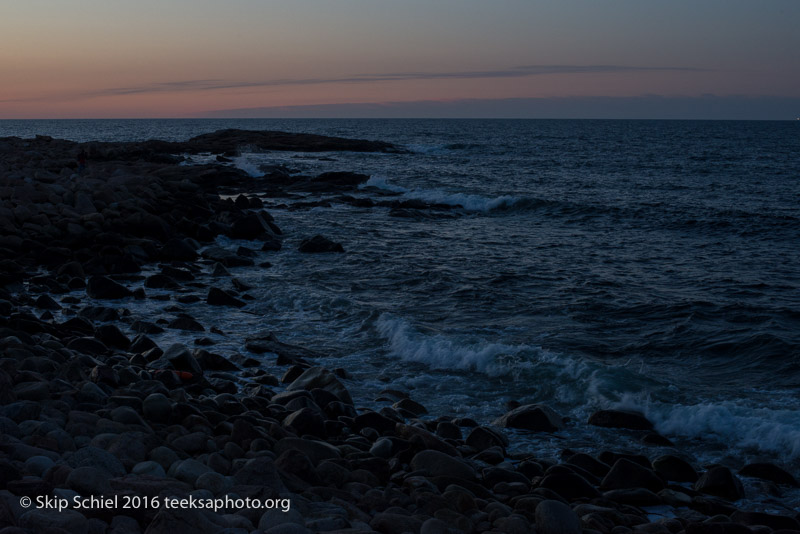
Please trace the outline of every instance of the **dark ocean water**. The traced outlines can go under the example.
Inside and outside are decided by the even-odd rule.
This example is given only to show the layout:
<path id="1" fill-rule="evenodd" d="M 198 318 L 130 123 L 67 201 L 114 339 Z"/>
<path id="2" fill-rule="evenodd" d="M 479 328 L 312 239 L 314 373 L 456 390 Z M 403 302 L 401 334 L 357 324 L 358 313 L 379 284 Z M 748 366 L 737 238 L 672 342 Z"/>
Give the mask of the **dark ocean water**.
<path id="1" fill-rule="evenodd" d="M 261 164 L 280 163 L 305 173 L 353 169 L 373 176 L 359 195 L 375 198 L 387 195 L 461 206 L 450 212 L 427 210 L 393 213 L 387 208 L 360 208 L 334 203 L 330 207 L 307 209 L 270 208 L 287 237 L 282 252 L 263 254 L 273 268 L 236 273 L 255 288 L 256 301 L 243 311 L 218 318 L 199 305 L 188 310 L 203 323 L 218 324 L 233 336 L 220 340 L 219 349 L 242 350 L 241 338 L 256 330 L 271 329 L 284 339 L 321 350 L 357 377 L 356 398 L 371 399 L 385 386 L 407 389 L 434 414 L 457 413 L 488 421 L 505 412 L 505 401 L 544 402 L 578 422 L 559 437 L 520 436 L 519 447 L 639 447 L 622 432 L 607 433 L 581 424 L 597 407 L 625 407 L 643 410 L 661 432 L 702 461 L 764 459 L 800 463 L 800 122 L 389 120 L 150 120 L 146 121 L 0 121 L 0 136 L 44 134 L 79 140 L 181 139 L 222 128 L 275 129 L 382 140 L 408 147 L 410 154 L 340 154 L 244 153 L 234 162 L 259 180 Z M 319 232 L 345 245 L 346 255 L 301 255 L 295 251 L 299 240 Z"/>

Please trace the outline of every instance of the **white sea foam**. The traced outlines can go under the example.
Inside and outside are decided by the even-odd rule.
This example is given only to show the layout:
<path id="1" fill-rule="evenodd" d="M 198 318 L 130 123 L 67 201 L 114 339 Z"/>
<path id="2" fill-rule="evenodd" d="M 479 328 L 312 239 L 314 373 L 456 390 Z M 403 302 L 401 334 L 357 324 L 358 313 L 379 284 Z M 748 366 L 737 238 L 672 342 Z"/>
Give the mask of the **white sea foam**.
<path id="1" fill-rule="evenodd" d="M 778 407 L 755 407 L 752 401 L 737 400 L 733 401 L 705 402 L 694 404 L 670 404 L 653 402 L 648 398 L 629 394 L 612 407 L 620 409 L 634 409 L 642 412 L 653 422 L 657 431 L 667 436 L 697 439 L 719 443 L 729 447 L 744 450 L 753 450 L 777 456 L 785 460 L 795 460 L 800 458 L 800 414 L 797 410 Z"/>
<path id="2" fill-rule="evenodd" d="M 532 365 L 521 357 L 523 353 L 542 350 L 523 345 L 515 346 L 498 343 L 460 343 L 444 335 L 425 335 L 418 332 L 405 320 L 382 314 L 376 322 L 377 329 L 382 336 L 387 338 L 389 347 L 392 354 L 404 360 L 424 363 L 435 369 L 475 370 L 491 376 L 498 376 L 517 373 Z"/>
<path id="3" fill-rule="evenodd" d="M 694 405 L 660 406 L 655 409 L 651 409 L 648 415 L 654 422 L 658 431 L 665 434 L 697 438 L 706 438 L 710 436 L 723 443 L 743 449 L 755 449 L 776 454 L 787 459 L 800 459 L 800 414 L 795 410 L 757 408 L 738 401 L 737 402 L 705 403 Z"/>
<path id="4" fill-rule="evenodd" d="M 479 195 L 456 192 L 456 193 L 438 190 L 416 189 L 412 190 L 390 182 L 384 175 L 373 175 L 367 182 L 359 186 L 359 188 L 372 187 L 402 194 L 401 198 L 409 200 L 420 200 L 430 204 L 442 204 L 461 207 L 468 211 L 487 212 L 497 209 L 508 208 L 524 200 L 519 197 L 507 195 L 496 197 L 487 197 Z"/>
<path id="5" fill-rule="evenodd" d="M 368 187 L 372 187 L 389 191 L 401 193 L 405 193 L 410 191 L 406 188 L 395 184 L 389 183 L 387 176 L 377 175 L 371 175 L 368 181 L 358 186 L 359 190 Z"/>
<path id="6" fill-rule="evenodd" d="M 260 177 L 264 175 L 264 173 L 260 168 L 260 163 L 255 162 L 245 154 L 232 158 L 234 167 L 244 171 L 252 177 Z"/>

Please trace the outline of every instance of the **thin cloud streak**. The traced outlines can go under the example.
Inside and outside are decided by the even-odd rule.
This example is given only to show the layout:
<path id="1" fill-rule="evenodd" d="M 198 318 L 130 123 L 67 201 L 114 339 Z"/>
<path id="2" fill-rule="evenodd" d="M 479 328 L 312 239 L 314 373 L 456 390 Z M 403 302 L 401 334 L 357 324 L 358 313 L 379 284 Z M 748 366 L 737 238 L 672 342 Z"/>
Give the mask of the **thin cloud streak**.
<path id="1" fill-rule="evenodd" d="M 362 74 L 339 77 L 284 79 L 252 81 L 237 81 L 218 79 L 184 80 L 154 83 L 138 86 L 110 88 L 55 97 L 40 97 L 4 100 L 0 102 L 23 102 L 53 100 L 74 100 L 100 97 L 197 91 L 210 91 L 245 88 L 316 85 L 336 83 L 357 84 L 393 81 L 455 79 L 519 78 L 525 77 L 558 74 L 599 74 L 665 71 L 688 72 L 708 72 L 708 69 L 702 69 L 686 67 L 650 67 L 615 65 L 527 65 L 505 69 L 495 70 L 448 72 L 408 72 L 373 74 Z"/>

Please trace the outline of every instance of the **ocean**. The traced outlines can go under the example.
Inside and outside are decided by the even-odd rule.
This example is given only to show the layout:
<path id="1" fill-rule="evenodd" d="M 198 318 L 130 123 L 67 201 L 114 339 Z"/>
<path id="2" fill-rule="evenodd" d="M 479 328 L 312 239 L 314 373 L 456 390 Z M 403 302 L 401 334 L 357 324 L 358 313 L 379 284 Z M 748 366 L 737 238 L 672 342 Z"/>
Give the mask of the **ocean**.
<path id="1" fill-rule="evenodd" d="M 593 410 L 610 407 L 642 410 L 661 433 L 701 463 L 765 460 L 800 467 L 800 122 L 508 120 L 341 120 L 184 120 L 0 121 L 0 137 L 45 135 L 81 141 L 178 140 L 224 128 L 269 129 L 388 141 L 407 149 L 407 154 L 244 152 L 232 163 L 261 181 L 264 165 L 283 165 L 295 172 L 358 171 L 371 176 L 357 195 L 374 199 L 417 199 L 440 207 L 402 210 L 359 207 L 335 202 L 307 209 L 300 204 L 320 197 L 263 199 L 285 235 L 282 251 L 258 253 L 273 267 L 234 269 L 256 299 L 245 308 L 220 315 L 201 304 L 185 307 L 201 323 L 219 326 L 227 335 L 214 335 L 216 352 L 243 352 L 243 338 L 263 330 L 325 354 L 326 366 L 345 368 L 355 379 L 350 390 L 364 407 L 385 388 L 406 390 L 434 416 L 447 414 L 471 417 L 487 424 L 507 411 L 508 402 L 545 403 L 575 423 L 556 435 L 517 434 L 511 444 L 519 451 L 599 450 L 646 450 L 634 434 L 584 425 Z M 300 240 L 318 233 L 343 244 L 346 254 L 305 255 L 296 251 Z M 140 300 L 130 305 L 133 312 L 158 316 L 170 303 Z M 171 331 L 158 341 L 192 339 Z M 263 366 L 282 374 L 268 355 Z"/>

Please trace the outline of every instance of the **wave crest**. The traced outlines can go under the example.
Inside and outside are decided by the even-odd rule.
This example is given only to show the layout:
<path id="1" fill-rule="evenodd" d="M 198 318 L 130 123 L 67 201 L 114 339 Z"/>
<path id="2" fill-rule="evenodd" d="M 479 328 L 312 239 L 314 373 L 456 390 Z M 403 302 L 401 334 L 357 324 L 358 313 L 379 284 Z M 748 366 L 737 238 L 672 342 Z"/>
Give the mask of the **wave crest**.
<path id="1" fill-rule="evenodd" d="M 360 185 L 359 189 L 370 187 L 401 194 L 401 198 L 409 200 L 419 200 L 431 204 L 442 204 L 461 208 L 467 211 L 478 212 L 488 212 L 496 210 L 508 209 L 518 206 L 523 206 L 529 203 L 528 198 L 505 195 L 497 197 L 488 197 L 480 195 L 456 192 L 450 192 L 434 189 L 430 190 L 418 189 L 411 190 L 402 186 L 391 183 L 385 176 L 372 175 L 366 183 Z"/>

